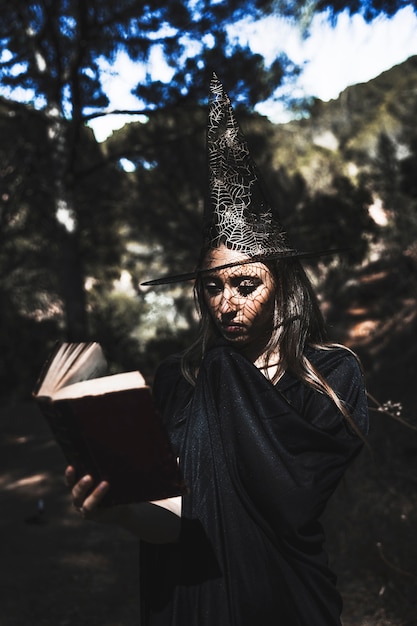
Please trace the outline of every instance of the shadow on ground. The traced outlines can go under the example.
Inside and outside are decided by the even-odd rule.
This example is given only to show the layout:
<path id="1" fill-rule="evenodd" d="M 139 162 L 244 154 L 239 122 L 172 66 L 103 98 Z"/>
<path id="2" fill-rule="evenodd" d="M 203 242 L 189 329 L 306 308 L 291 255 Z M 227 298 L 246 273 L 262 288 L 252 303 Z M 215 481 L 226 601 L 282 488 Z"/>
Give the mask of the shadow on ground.
<path id="1" fill-rule="evenodd" d="M 0 626 L 137 626 L 139 622 L 138 574 L 138 541 L 132 536 L 116 528 L 100 526 L 91 522 L 83 522 L 71 508 L 68 493 L 62 478 L 64 460 L 37 408 L 31 402 L 0 409 L 0 454 L 2 470 L 0 480 L 1 534 L 2 538 L 0 580 L 1 593 Z"/>

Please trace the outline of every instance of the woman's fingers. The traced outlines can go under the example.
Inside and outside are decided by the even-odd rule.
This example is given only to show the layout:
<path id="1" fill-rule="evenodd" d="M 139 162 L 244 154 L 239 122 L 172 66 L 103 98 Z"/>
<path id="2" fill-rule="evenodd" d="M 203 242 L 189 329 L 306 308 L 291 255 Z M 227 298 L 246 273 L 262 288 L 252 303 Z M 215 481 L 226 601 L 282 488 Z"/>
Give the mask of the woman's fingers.
<path id="1" fill-rule="evenodd" d="M 75 508 L 84 518 L 89 518 L 94 519 L 107 512 L 97 510 L 110 486 L 105 480 L 96 485 L 91 475 L 86 475 L 77 481 L 74 467 L 68 466 L 65 471 L 65 480 L 67 484 L 71 489 L 72 500 Z"/>
<path id="2" fill-rule="evenodd" d="M 110 486 L 106 481 L 101 481 L 93 490 L 84 500 L 81 506 L 85 514 L 93 512 L 100 504 L 102 500 L 108 491 Z"/>
<path id="3" fill-rule="evenodd" d="M 76 482 L 76 475 L 75 468 L 72 466 L 68 466 L 66 467 L 64 477 L 65 475 L 65 481 L 68 487 L 72 488 Z"/>
<path id="4" fill-rule="evenodd" d="M 86 499 L 88 494 L 91 490 L 94 484 L 94 480 L 90 475 L 86 475 L 81 478 L 78 482 L 76 482 L 72 489 L 72 497 L 73 503 L 76 508 L 81 508 L 84 504 L 85 499 Z"/>

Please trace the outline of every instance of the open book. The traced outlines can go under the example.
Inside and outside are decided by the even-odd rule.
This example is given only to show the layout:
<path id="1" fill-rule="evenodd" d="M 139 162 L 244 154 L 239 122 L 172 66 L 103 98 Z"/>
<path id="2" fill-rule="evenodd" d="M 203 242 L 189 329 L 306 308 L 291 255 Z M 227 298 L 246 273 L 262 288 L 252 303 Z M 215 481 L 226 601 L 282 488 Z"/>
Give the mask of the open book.
<path id="1" fill-rule="evenodd" d="M 33 393 L 34 398 L 48 423 L 69 464 L 76 468 L 77 478 L 89 473 L 96 481 L 107 480 L 110 484 L 110 489 L 103 500 L 103 505 L 110 505 L 161 499 L 179 495 L 186 491 L 176 459 L 153 402 L 151 391 L 138 371 L 107 375 L 107 363 L 100 345 L 96 342 L 86 343 L 64 343 L 57 346 L 45 364 Z"/>

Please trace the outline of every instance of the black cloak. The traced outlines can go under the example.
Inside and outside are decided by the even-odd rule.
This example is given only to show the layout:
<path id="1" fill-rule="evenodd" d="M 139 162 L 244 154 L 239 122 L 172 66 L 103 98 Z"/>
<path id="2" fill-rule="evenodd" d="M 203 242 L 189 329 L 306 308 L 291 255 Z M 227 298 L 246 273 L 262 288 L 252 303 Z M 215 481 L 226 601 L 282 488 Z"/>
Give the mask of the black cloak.
<path id="1" fill-rule="evenodd" d="M 324 537 L 319 519 L 331 494 L 362 445 L 362 441 L 329 398 L 287 373 L 274 385 L 251 363 L 233 347 L 221 345 L 210 350 L 204 359 L 194 388 L 182 377 L 179 357 L 171 357 L 159 367 L 154 386 L 154 396 L 177 454 L 190 493 L 183 498 L 181 533 L 177 543 L 157 546 L 141 542 L 141 584 L 142 626 L 335 626 L 340 625 L 341 599 L 335 587 L 335 577 L 329 569 L 323 545 Z M 366 434 L 368 421 L 367 403 L 362 373 L 355 357 L 347 349 L 337 348 L 328 350 L 308 348 L 306 354 L 344 403 L 360 430 Z"/>

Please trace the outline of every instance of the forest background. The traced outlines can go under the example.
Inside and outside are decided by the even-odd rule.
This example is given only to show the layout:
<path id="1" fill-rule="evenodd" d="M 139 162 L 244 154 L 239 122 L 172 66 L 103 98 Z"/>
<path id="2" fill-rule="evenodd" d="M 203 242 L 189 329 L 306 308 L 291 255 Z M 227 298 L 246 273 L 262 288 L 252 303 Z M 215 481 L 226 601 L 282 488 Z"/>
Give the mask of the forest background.
<path id="1" fill-rule="evenodd" d="M 140 368 L 150 382 L 161 358 L 186 346 L 197 330 L 191 286 L 151 289 L 139 286 L 142 281 L 165 273 L 188 270 L 195 265 L 200 243 L 199 232 L 206 193 L 205 133 L 209 76 L 215 68 L 231 97 L 254 156 L 294 244 L 301 249 L 341 248 L 341 254 L 309 261 L 306 267 L 318 292 L 332 340 L 345 343 L 359 352 L 367 377 L 371 410 L 370 445 L 344 482 L 326 516 L 330 551 L 345 599 L 344 626 L 411 626 L 417 624 L 416 470 L 417 236 L 417 56 L 365 84 L 349 87 L 334 101 L 290 99 L 285 103 L 297 119 L 286 124 L 274 124 L 254 111 L 255 105 L 268 99 L 288 77 L 301 71 L 283 54 L 269 64 L 247 47 L 228 40 L 227 26 L 250 14 L 255 19 L 277 13 L 295 21 L 306 34 L 314 13 L 329 9 L 329 19 L 345 9 L 371 19 L 380 13 L 393 14 L 403 2 L 252 2 L 180 2 L 124 0 L 57 0 L 0 2 L 0 86 L 31 90 L 33 98 L 25 105 L 12 97 L 0 98 L 0 418 L 2 531 L 9 539 L 1 573 L 2 588 L 8 591 L 0 609 L 0 623 L 5 626 L 84 624 L 132 626 L 138 623 L 136 546 L 118 531 L 82 525 L 70 513 L 68 498 L 61 481 L 62 458 L 31 401 L 31 392 L 42 365 L 56 341 L 100 340 L 113 371 Z M 108 101 L 100 82 L 100 59 L 112 60 L 121 49 L 139 64 L 146 64 L 156 41 L 175 73 L 169 84 L 153 80 L 148 72 L 134 91 L 145 106 L 129 112 L 134 120 L 99 144 L 87 124 L 93 118 L 108 114 Z M 23 606 L 16 590 L 31 600 Z"/>

